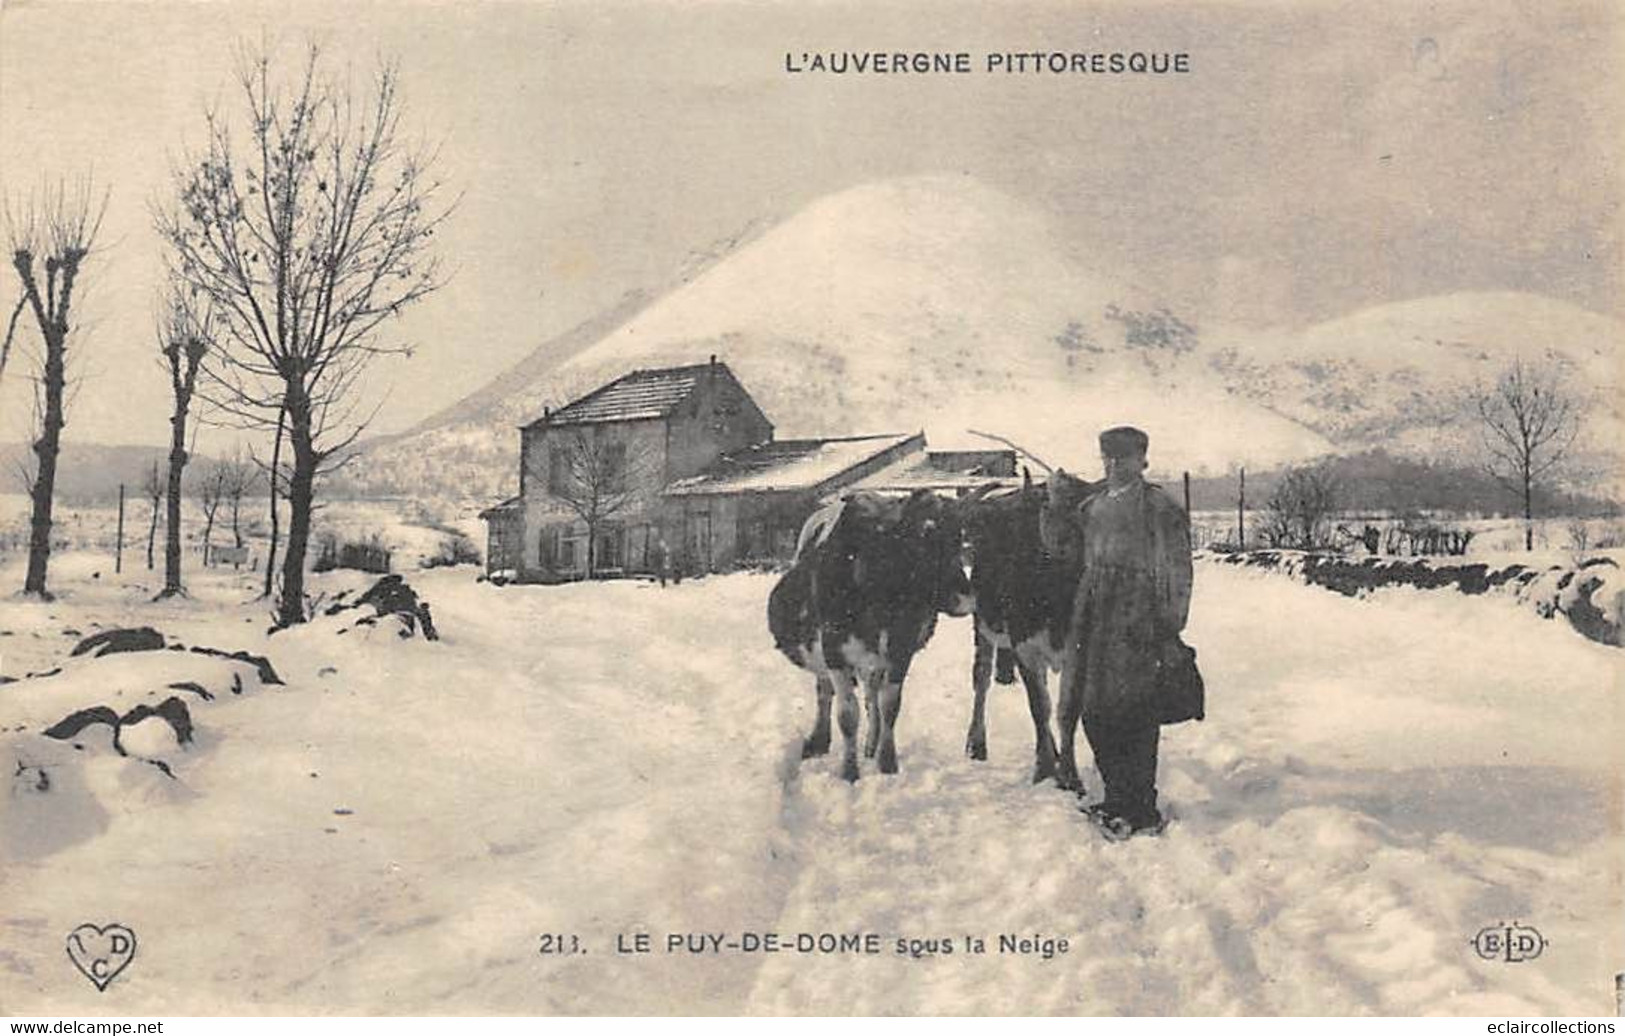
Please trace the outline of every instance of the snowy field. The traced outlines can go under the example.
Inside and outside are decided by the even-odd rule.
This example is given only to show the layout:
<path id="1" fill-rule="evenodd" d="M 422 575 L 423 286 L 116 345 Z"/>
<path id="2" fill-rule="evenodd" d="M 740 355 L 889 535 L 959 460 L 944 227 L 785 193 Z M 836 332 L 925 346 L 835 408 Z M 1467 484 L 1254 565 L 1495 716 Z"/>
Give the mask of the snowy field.
<path id="1" fill-rule="evenodd" d="M 451 530 L 462 533 L 479 546 L 485 542 L 485 526 L 477 517 L 485 502 L 440 500 L 429 502 L 392 498 L 365 500 L 323 499 L 313 520 L 312 553 L 325 535 L 344 541 L 363 542 L 375 536 L 394 554 L 395 569 L 414 569 L 423 558 L 434 555 Z M 71 504 L 59 501 L 54 509 L 53 550 L 105 555 L 89 571 L 113 575 L 115 545 L 118 539 L 118 508 L 108 504 Z M 28 496 L 0 492 L 0 566 L 26 559 L 31 505 Z M 151 513 L 148 501 L 131 497 L 126 503 L 122 566 L 130 576 L 145 568 Z M 239 524 L 252 566 L 261 564 L 270 540 L 265 497 L 244 499 Z M 182 536 L 187 571 L 201 563 L 206 523 L 194 500 L 188 496 L 183 507 Z M 211 548 L 218 549 L 233 545 L 229 501 L 220 507 L 210 538 Z M 163 505 L 153 542 L 155 565 L 161 586 L 164 544 Z M 285 537 L 289 518 L 285 502 L 281 508 L 281 535 Z"/>
<path id="2" fill-rule="evenodd" d="M 79 634 L 112 625 L 153 624 L 174 640 L 267 653 L 288 683 L 192 703 L 196 743 L 132 745 L 166 758 L 176 779 L 92 743 L 81 753 L 38 736 L 41 697 L 59 680 L 65 713 L 100 693 L 124 708 L 153 694 L 155 677 L 134 654 L 80 664 L 58 677 L 0 686 L 0 763 L 11 780 L 0 802 L 0 1012 L 13 1014 L 426 1013 L 1607 1014 L 1625 957 L 1621 886 L 1621 655 L 1502 600 L 1395 590 L 1357 601 L 1265 573 L 1201 566 L 1190 631 L 1209 685 L 1209 720 L 1164 731 L 1160 787 L 1176 819 L 1163 838 L 1104 844 L 1059 790 L 1029 784 L 1033 736 L 1020 690 L 996 687 L 989 704 L 990 762 L 964 758 L 971 629 L 947 619 L 912 671 L 899 728 L 901 775 L 839 782 L 834 761 L 798 759 L 812 707 L 811 682 L 772 650 L 763 613 L 771 576 L 718 576 L 662 590 L 648 583 L 495 588 L 466 568 L 408 575 L 433 606 L 441 642 L 336 630 L 332 620 L 268 638 L 250 574 L 193 576 L 194 599 L 153 606 L 148 573 L 109 577 L 103 557 L 69 554 L 52 563 L 58 603 L 0 600 L 0 672 L 14 676 L 60 664 Z M 666 953 L 668 935 L 876 933 L 881 953 Z M 77 924 L 116 921 L 138 933 L 136 959 L 102 995 L 68 964 L 62 941 Z M 1538 928 L 1550 945 L 1532 962 L 1482 961 L 1469 942 L 1482 927 L 1515 921 Z M 999 935 L 1066 941 L 1066 952 L 1000 953 Z M 19 773 L 23 760 L 47 760 L 56 778 L 43 794 Z M 581 954 L 540 954 L 546 934 L 579 939 Z M 314 581 L 327 594 L 365 581 L 337 572 Z M 937 942 L 936 953 L 895 954 L 898 938 Z M 0 586 L 21 585 L 20 558 L 0 566 Z M 620 955 L 643 932 L 654 952 Z M 986 939 L 986 954 L 966 953 L 965 936 Z"/>

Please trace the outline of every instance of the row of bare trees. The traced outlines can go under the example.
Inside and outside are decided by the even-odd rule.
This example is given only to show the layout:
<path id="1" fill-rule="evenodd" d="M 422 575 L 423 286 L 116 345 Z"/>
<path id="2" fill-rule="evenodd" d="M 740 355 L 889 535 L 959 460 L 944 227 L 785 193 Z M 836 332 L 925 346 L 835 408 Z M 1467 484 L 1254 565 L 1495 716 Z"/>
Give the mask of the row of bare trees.
<path id="1" fill-rule="evenodd" d="M 185 593 L 180 578 L 182 501 L 184 496 L 191 495 L 205 522 L 202 550 L 205 564 L 210 564 L 214 525 L 221 507 L 228 504 L 235 548 L 244 547 L 241 518 L 244 499 L 257 491 L 262 481 L 262 473 L 257 465 L 240 453 L 224 459 L 207 460 L 185 486 L 177 477 L 177 470 L 191 462 L 189 453 L 178 462 L 172 452 L 166 472 L 156 460 L 146 473 L 139 489 L 148 506 L 149 526 L 146 545 L 146 568 L 155 569 L 155 550 L 160 513 L 165 515 L 165 584 L 159 598 Z"/>
<path id="2" fill-rule="evenodd" d="M 180 528 L 184 478 L 199 419 L 270 439 L 269 461 L 256 461 L 268 478 L 273 557 L 280 529 L 278 498 L 287 499 L 289 518 L 276 615 L 284 626 L 306 619 L 303 577 L 318 479 L 338 467 L 371 418 L 361 377 L 377 357 L 408 351 L 384 340 L 385 324 L 445 283 L 431 240 L 449 213 L 431 149 L 411 143 L 403 131 L 398 69 L 379 67 L 368 90 L 353 89 L 342 75 L 330 72 L 313 44 L 290 76 L 280 74 L 267 50 L 239 53 L 234 104 L 207 110 L 201 142 L 174 164 L 169 189 L 150 205 L 168 279 L 157 338 L 173 394 L 167 474 L 152 473 L 149 566 L 160 500 L 168 499 L 164 597 L 183 593 Z M 109 198 L 85 183 L 37 193 L 17 212 L 7 211 L 12 264 L 21 287 L 0 351 L 3 378 L 22 315 L 29 312 L 42 345 L 35 375 L 37 432 L 29 488 L 33 503 L 26 592 L 46 597 L 55 476 L 65 418 L 68 349 L 78 277 L 93 251 Z M 232 501 L 234 531 L 246 483 L 228 466 L 215 466 L 201 480 L 208 540 L 221 499 Z M 266 558 L 266 594 L 272 590 L 272 559 Z"/>

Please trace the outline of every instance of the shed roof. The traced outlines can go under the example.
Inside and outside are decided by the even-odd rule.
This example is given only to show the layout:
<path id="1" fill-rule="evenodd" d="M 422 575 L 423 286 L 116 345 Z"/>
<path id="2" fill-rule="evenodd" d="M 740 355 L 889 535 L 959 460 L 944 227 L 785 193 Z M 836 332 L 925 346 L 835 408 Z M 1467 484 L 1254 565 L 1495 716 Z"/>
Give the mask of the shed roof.
<path id="1" fill-rule="evenodd" d="M 890 434 L 820 439 L 780 440 L 759 445 L 725 456 L 703 474 L 676 481 L 664 491 L 669 496 L 692 496 L 755 492 L 800 492 L 817 490 L 892 451 L 911 446 L 923 447 L 923 437 L 917 433 Z"/>
<path id="2" fill-rule="evenodd" d="M 989 485 L 1018 487 L 1023 483 L 1019 477 L 985 475 L 976 463 L 962 469 L 942 466 L 942 455 L 934 451 L 928 455 L 909 455 L 854 482 L 852 488 L 888 492 L 910 492 L 920 489 L 950 492 L 966 491 Z"/>

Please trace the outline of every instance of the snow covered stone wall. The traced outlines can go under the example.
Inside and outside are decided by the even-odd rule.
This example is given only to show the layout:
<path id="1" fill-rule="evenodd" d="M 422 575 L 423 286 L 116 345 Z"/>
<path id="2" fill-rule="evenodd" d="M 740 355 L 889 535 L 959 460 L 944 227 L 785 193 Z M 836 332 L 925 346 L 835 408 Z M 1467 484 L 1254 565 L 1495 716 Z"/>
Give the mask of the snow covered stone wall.
<path id="1" fill-rule="evenodd" d="M 1616 558 L 1603 554 L 1568 563 L 1480 562 L 1435 562 L 1425 558 L 1351 557 L 1291 550 L 1261 550 L 1233 553 L 1198 551 L 1198 560 L 1208 563 L 1268 569 L 1356 598 L 1380 588 L 1404 586 L 1421 589 L 1449 589 L 1467 595 L 1508 594 L 1543 618 L 1563 617 L 1577 631 L 1592 640 L 1612 646 L 1625 646 L 1625 576 Z"/>

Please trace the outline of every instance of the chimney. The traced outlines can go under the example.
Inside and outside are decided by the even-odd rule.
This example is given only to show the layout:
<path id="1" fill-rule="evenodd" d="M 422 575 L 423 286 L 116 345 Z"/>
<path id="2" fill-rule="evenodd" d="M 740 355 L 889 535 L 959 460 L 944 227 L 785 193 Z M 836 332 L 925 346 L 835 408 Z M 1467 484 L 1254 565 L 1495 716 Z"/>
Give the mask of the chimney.
<path id="1" fill-rule="evenodd" d="M 716 366 L 718 362 L 716 354 L 711 354 L 709 358 L 709 362 L 712 367 Z"/>

